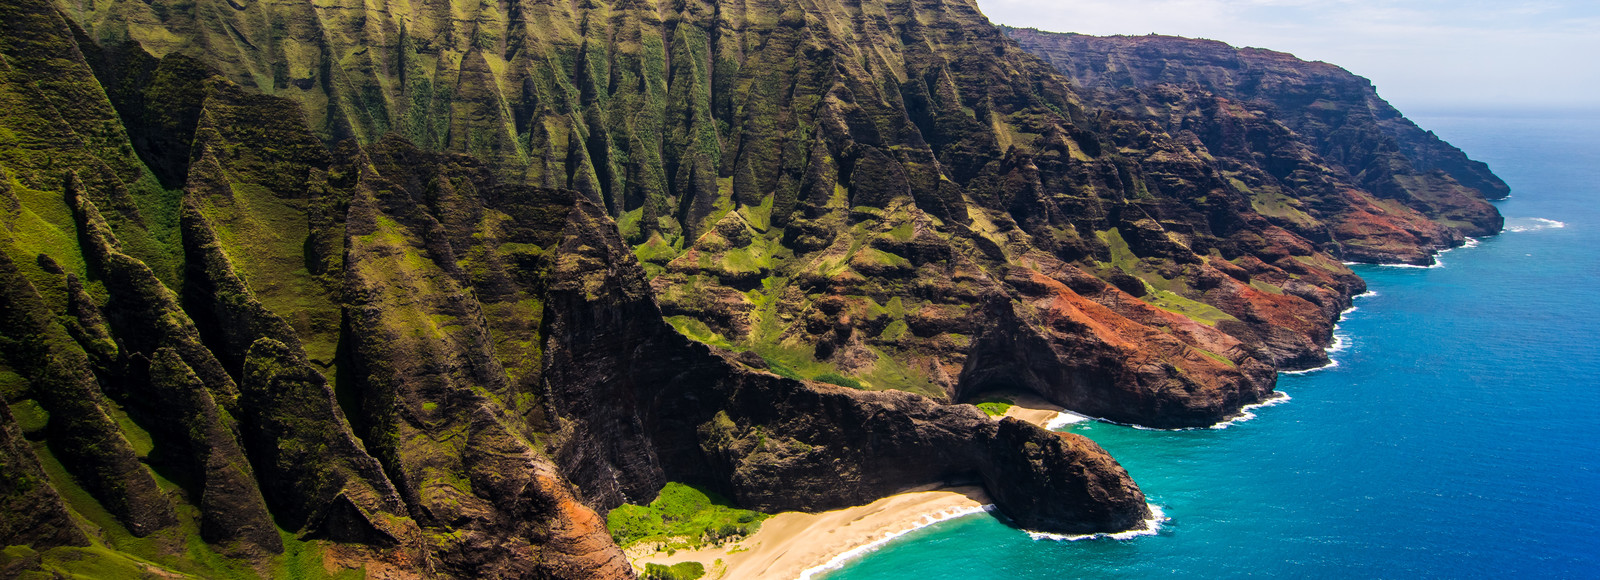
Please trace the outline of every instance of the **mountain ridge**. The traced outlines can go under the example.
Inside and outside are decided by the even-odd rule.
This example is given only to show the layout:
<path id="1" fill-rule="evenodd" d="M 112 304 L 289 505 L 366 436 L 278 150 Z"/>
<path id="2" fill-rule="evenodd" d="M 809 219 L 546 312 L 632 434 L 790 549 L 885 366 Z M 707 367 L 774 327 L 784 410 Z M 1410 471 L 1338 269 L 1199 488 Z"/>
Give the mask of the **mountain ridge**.
<path id="1" fill-rule="evenodd" d="M 1077 534 L 1129 530 L 1149 517 L 1142 493 L 1118 464 L 1090 440 L 990 418 L 963 402 L 1015 387 L 1087 415 L 1160 427 L 1207 427 L 1271 396 L 1276 370 L 1322 365 L 1338 314 L 1365 286 L 1341 260 L 1427 262 L 1434 251 L 1497 227 L 1498 214 L 1453 213 L 1436 200 L 1472 199 L 1466 187 L 1427 176 L 1385 197 L 1369 191 L 1286 124 L 1206 90 L 1155 86 L 1083 94 L 984 20 L 972 2 L 512 2 L 502 6 L 22 1 L 1 7 L 0 178 L 6 204 L 0 304 L 7 463 L 32 476 L 0 482 L 7 501 L 45 502 L 37 520 L 0 521 L 20 570 L 163 569 L 202 576 L 316 574 L 305 566 L 404 576 L 624 577 L 634 574 L 599 515 L 623 503 L 647 503 L 668 480 L 695 483 L 757 510 L 830 510 L 935 482 L 980 482 L 1009 519 L 1026 528 Z"/>

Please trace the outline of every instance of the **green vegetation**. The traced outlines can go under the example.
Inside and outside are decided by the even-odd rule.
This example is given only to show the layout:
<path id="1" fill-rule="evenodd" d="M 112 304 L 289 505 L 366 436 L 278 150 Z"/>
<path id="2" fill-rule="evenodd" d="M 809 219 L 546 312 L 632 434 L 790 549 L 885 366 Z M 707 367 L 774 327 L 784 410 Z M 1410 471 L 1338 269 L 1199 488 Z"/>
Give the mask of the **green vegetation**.
<path id="1" fill-rule="evenodd" d="M 987 415 L 996 417 L 1005 415 L 1008 409 L 1014 406 L 1006 403 L 994 402 L 985 402 L 975 405 Z"/>
<path id="2" fill-rule="evenodd" d="M 699 580 L 699 578 L 706 577 L 706 565 L 699 562 L 678 562 L 669 566 L 662 566 L 662 564 L 645 564 L 645 574 L 640 575 L 640 580 Z"/>
<path id="3" fill-rule="evenodd" d="M 1327 256 L 1326 254 L 1316 254 L 1311 256 L 1295 256 L 1292 258 L 1301 263 L 1319 269 L 1330 272 L 1336 272 L 1340 273 L 1349 272 L 1349 268 L 1337 260 Z"/>
<path id="4" fill-rule="evenodd" d="M 1260 184 L 1257 188 L 1252 188 L 1236 177 L 1237 172 L 1227 172 L 1227 181 L 1237 189 L 1250 197 L 1252 209 L 1263 216 L 1279 218 L 1299 226 L 1308 228 L 1321 227 L 1321 223 L 1300 209 L 1300 201 L 1285 194 L 1278 186 Z"/>
<path id="5" fill-rule="evenodd" d="M 992 396 L 981 399 L 973 404 L 986 414 L 994 417 L 1003 416 L 1011 407 L 1015 406 L 1014 401 L 1008 398 Z"/>
<path id="6" fill-rule="evenodd" d="M 194 577 L 241 580 L 265 577 L 317 580 L 323 579 L 348 580 L 365 577 L 363 569 L 344 569 L 329 573 L 323 565 L 324 541 L 299 539 L 295 534 L 278 530 L 286 551 L 267 560 L 265 573 L 234 557 L 221 553 L 222 548 L 208 544 L 199 537 L 198 507 L 185 504 L 178 507 L 179 524 L 142 538 L 134 536 L 71 477 L 46 444 L 36 443 L 34 449 L 52 485 L 62 496 L 76 521 L 90 531 L 91 547 L 57 547 L 40 552 L 44 570 L 70 578 L 102 579 L 165 576 L 173 573 L 188 574 Z M 158 476 L 157 481 L 164 492 L 176 493 L 179 486 Z"/>
<path id="7" fill-rule="evenodd" d="M 768 356 L 763 355 L 762 358 L 767 364 L 769 368 L 773 373 L 783 377 L 795 380 L 805 380 L 796 371 L 778 360 Z"/>
<path id="8" fill-rule="evenodd" d="M 1280 295 L 1284 294 L 1283 289 L 1277 286 L 1262 280 L 1256 279 L 1252 279 L 1249 285 L 1254 288 L 1268 293 Z"/>
<path id="9" fill-rule="evenodd" d="M 681 562 L 670 566 L 659 564 L 646 564 L 644 572 L 641 577 L 642 580 L 697 580 L 705 576 L 705 569 L 702 563 L 696 562 Z"/>
<path id="10" fill-rule="evenodd" d="M 894 320 L 881 332 L 878 338 L 884 341 L 894 341 L 899 339 L 907 334 L 908 328 L 907 323 L 902 320 Z"/>
<path id="11" fill-rule="evenodd" d="M 716 332 L 703 322 L 692 317 L 679 315 L 665 318 L 678 332 L 691 339 L 710 345 L 731 350 L 742 350 L 737 348 L 721 334 Z"/>
<path id="12" fill-rule="evenodd" d="M 1213 326 L 1221 321 L 1238 319 L 1210 305 L 1184 297 L 1176 293 L 1164 290 L 1160 290 L 1144 297 L 1149 303 L 1160 308 L 1186 316 L 1203 324 Z"/>
<path id="13" fill-rule="evenodd" d="M 919 371 L 904 363 L 898 358 L 877 348 L 868 347 L 878 357 L 871 370 L 862 375 L 867 388 L 871 390 L 883 390 L 892 389 L 915 393 L 937 399 L 947 396 L 943 388 Z"/>
<path id="14" fill-rule="evenodd" d="M 855 379 L 832 372 L 827 372 L 815 377 L 815 381 L 823 382 L 855 389 L 863 389 L 862 383 Z"/>
<path id="15" fill-rule="evenodd" d="M 644 506 L 629 504 L 621 506 L 611 511 L 607 518 L 607 526 L 618 545 L 628 547 L 643 543 L 658 543 L 660 549 L 693 549 L 739 539 L 754 532 L 768 515 L 753 511 L 734 508 L 728 500 L 714 493 L 681 483 L 669 482 L 654 501 Z"/>
<path id="16" fill-rule="evenodd" d="M 1198 294 L 1181 275 L 1170 278 L 1162 275 L 1150 262 L 1154 262 L 1159 266 L 1159 261 L 1142 259 L 1135 255 L 1117 228 L 1096 233 L 1112 252 L 1112 262 L 1102 265 L 1109 271 L 1119 269 L 1144 281 L 1147 287 L 1147 293 L 1142 299 L 1156 307 L 1185 316 L 1208 326 L 1213 326 L 1221 321 L 1238 319 L 1215 307 L 1187 296 Z"/>
<path id="17" fill-rule="evenodd" d="M 1230 367 L 1237 367 L 1236 363 L 1221 355 L 1220 354 L 1196 347 L 1190 347 L 1195 351 L 1204 356 L 1210 359 Z"/>
<path id="18" fill-rule="evenodd" d="M 10 410 L 21 431 L 26 434 L 43 431 L 48 424 L 49 414 L 35 399 L 24 399 L 10 405 Z"/>

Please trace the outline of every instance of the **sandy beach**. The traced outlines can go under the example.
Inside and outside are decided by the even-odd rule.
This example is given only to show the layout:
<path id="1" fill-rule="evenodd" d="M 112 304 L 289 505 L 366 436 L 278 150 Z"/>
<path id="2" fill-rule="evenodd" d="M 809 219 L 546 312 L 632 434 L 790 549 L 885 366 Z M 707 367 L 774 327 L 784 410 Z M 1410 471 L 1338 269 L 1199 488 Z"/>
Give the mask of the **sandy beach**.
<path id="1" fill-rule="evenodd" d="M 628 557 L 641 572 L 647 563 L 668 564 L 690 561 L 702 562 L 707 571 L 706 580 L 794 580 L 816 574 L 861 552 L 863 548 L 940 520 L 956 517 L 988 517 L 973 515 L 991 502 L 979 486 L 963 486 L 914 491 L 882 498 L 867 505 L 813 514 L 794 512 L 780 513 L 765 521 L 756 533 L 740 542 L 719 547 L 668 554 L 640 549 L 628 550 Z M 1008 409 L 1006 415 L 1043 426 L 1057 417 L 1060 409 L 1034 397 L 1006 395 L 1019 404 Z"/>
<path id="2" fill-rule="evenodd" d="M 1042 399 L 1030 393 L 1006 393 L 1001 396 L 1013 401 L 1014 405 L 1006 410 L 1005 417 L 1012 417 L 1044 427 L 1057 418 L 1065 409 Z"/>
<path id="3" fill-rule="evenodd" d="M 778 514 L 763 522 L 757 533 L 736 544 L 693 551 L 679 551 L 669 556 L 664 553 L 628 553 L 636 568 L 642 570 L 646 563 L 669 564 L 696 560 L 707 567 L 707 579 L 774 580 L 795 580 L 811 569 L 823 566 L 836 557 L 847 552 L 957 514 L 981 512 L 981 507 L 990 503 L 981 488 L 973 486 L 903 493 L 881 499 L 866 505 L 813 514 L 790 512 Z"/>

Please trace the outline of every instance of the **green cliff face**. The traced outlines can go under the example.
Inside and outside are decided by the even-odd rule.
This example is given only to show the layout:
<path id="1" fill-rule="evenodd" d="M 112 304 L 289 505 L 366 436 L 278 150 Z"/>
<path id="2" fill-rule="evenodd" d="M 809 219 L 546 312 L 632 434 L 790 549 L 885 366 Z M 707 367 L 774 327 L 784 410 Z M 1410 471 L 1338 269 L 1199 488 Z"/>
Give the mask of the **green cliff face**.
<path id="1" fill-rule="evenodd" d="M 1049 62 L 1027 54 L 966 1 L 374 2 L 15 0 L 0 7 L 0 377 L 8 408 L 0 413 L 0 504 L 41 506 L 0 519 L 3 570 L 118 576 L 151 569 L 205 577 L 411 576 L 595 578 L 633 575 L 601 516 L 622 503 L 647 504 L 668 481 L 687 482 L 758 511 L 840 508 L 934 481 L 981 482 L 1012 519 L 1030 528 L 1075 533 L 1127 530 L 1149 516 L 1139 489 L 1098 446 L 958 405 L 998 390 L 1028 390 L 1080 413 L 1166 428 L 1210 425 L 1269 395 L 1278 369 L 1322 364 L 1335 317 L 1364 286 L 1341 261 L 1427 261 L 1431 252 L 1500 226 L 1479 192 L 1505 193 L 1493 175 L 1401 118 L 1356 78 L 1289 59 L 1238 53 L 1227 67 L 1164 56 L 1164 71 L 1193 67 L 1198 87 L 1151 75 L 1113 78 L 1071 58 L 1100 53 L 1140 72 L 1140 54 L 1098 46 L 1045 49 L 1051 38 L 1009 31 Z"/>

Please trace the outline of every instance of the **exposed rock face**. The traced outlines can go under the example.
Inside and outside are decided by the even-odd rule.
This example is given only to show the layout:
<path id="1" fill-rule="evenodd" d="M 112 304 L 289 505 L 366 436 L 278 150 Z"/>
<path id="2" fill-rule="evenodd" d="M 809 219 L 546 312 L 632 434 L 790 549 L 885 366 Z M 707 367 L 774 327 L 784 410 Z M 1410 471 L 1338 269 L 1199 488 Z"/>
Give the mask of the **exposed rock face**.
<path id="1" fill-rule="evenodd" d="M 36 400 L 48 415 L 47 437 L 53 451 L 82 486 L 133 535 L 143 536 L 174 523 L 171 503 L 160 493 L 151 474 L 143 467 L 130 443 L 113 418 L 111 406 L 96 381 L 86 355 L 54 318 L 31 282 L 26 279 L 8 256 L 0 256 L 0 326 L 5 364 L 28 383 L 27 398 Z"/>
<path id="2" fill-rule="evenodd" d="M 1498 233 L 1504 220 L 1483 199 L 1502 199 L 1510 190 L 1487 166 L 1419 127 L 1378 96 L 1370 81 L 1327 63 L 1302 61 L 1288 54 L 1255 48 L 1237 49 L 1221 42 L 1156 35 L 1103 37 L 1008 28 L 1005 32 L 1026 50 L 1045 59 L 1083 87 L 1104 93 L 1101 97 L 1119 105 L 1118 110 L 1166 123 L 1171 131 L 1192 130 L 1211 151 L 1266 170 L 1296 199 L 1318 198 L 1306 191 L 1329 187 L 1318 182 L 1332 181 L 1378 207 L 1357 208 L 1367 222 L 1385 222 L 1382 201 L 1396 200 L 1461 233 L 1474 236 Z M 1382 252 L 1345 254 L 1349 260 L 1374 261 L 1397 257 Z M 1307 175 L 1286 177 L 1298 169 L 1284 163 L 1298 160 Z M 1456 240 L 1423 238 L 1424 245 Z M 1413 235 L 1426 233 L 1398 224 Z M 1354 230 L 1335 221 L 1334 229 Z"/>
<path id="3" fill-rule="evenodd" d="M 1026 423 L 997 423 L 971 406 L 944 406 L 917 395 L 893 391 L 877 393 L 788 379 L 748 368 L 731 354 L 687 340 L 664 323 L 650 298 L 642 269 L 632 260 L 614 255 L 622 248 L 597 205 L 580 202 L 561 245 L 563 259 L 555 265 L 547 310 L 550 338 L 545 377 L 553 388 L 547 400 L 557 415 L 573 420 L 570 430 L 557 433 L 556 456 L 582 490 L 606 505 L 649 499 L 664 481 L 690 481 L 713 487 L 756 509 L 816 511 L 856 505 L 908 488 L 945 481 L 982 481 L 994 492 L 999 509 L 1027 525 L 1073 533 L 1128 529 L 1149 516 L 1144 499 L 1123 470 L 1098 447 L 1078 436 L 1050 434 Z M 1044 501 L 1026 498 L 1089 498 L 1093 488 L 1093 501 Z M 752 365 L 765 366 L 758 357 L 745 356 Z"/>
<path id="4" fill-rule="evenodd" d="M 38 549 L 67 545 L 89 545 L 89 540 L 74 524 L 67 509 L 55 488 L 51 486 L 29 443 L 7 407 L 0 407 L 0 508 L 4 508 L 5 517 L 0 517 L 0 538 L 5 538 L 8 543 L 28 545 Z"/>
<path id="5" fill-rule="evenodd" d="M 761 510 L 831 509 L 938 482 L 979 482 L 1018 526 L 1065 533 L 1121 532 L 1150 517 L 1143 495 L 1118 464 L 1088 440 L 989 417 L 959 402 L 1018 387 L 1080 412 L 1155 427 L 1208 426 L 1271 394 L 1276 370 L 1322 364 L 1336 317 L 1365 286 L 1340 260 L 1427 262 L 1430 252 L 1499 226 L 1472 186 L 1497 194 L 1494 177 L 1443 143 L 1422 138 L 1357 79 L 1273 56 L 1269 73 L 1247 55 L 1209 69 L 1164 55 L 1213 85 L 1177 86 L 1148 74 L 1102 85 L 1093 69 L 1050 57 L 1093 93 L 1018 48 L 965 0 L 510 3 L 442 5 L 10 0 L 0 12 L 0 386 L 12 413 L 0 413 L 0 505 L 38 504 L 36 513 L 0 519 L 0 542 L 68 551 L 94 537 L 109 547 L 81 557 L 133 557 L 194 576 L 273 572 L 314 559 L 400 577 L 614 578 L 634 575 L 601 516 L 623 502 L 648 502 L 668 480 L 697 483 Z M 1095 49 L 1138 65 L 1138 54 Z"/>
<path id="6" fill-rule="evenodd" d="M 254 452 L 269 499 L 287 528 L 308 530 L 315 536 L 345 542 L 391 545 L 415 534 L 402 519 L 406 514 L 404 504 L 376 460 L 372 458 L 351 431 L 324 378 L 306 361 L 303 353 L 264 335 L 248 350 L 241 385 L 245 438 Z"/>
<path id="7" fill-rule="evenodd" d="M 236 427 L 231 417 L 224 415 L 203 383 L 171 347 L 157 350 L 149 367 L 149 392 L 137 394 L 164 402 L 175 421 L 164 422 L 169 428 L 167 435 L 189 451 L 183 454 L 193 460 L 188 470 L 199 475 L 198 503 L 202 514 L 200 525 L 201 536 L 208 542 L 236 549 L 278 552 L 282 550 L 282 543 L 268 513 L 266 504 L 247 459 L 237 440 Z"/>

